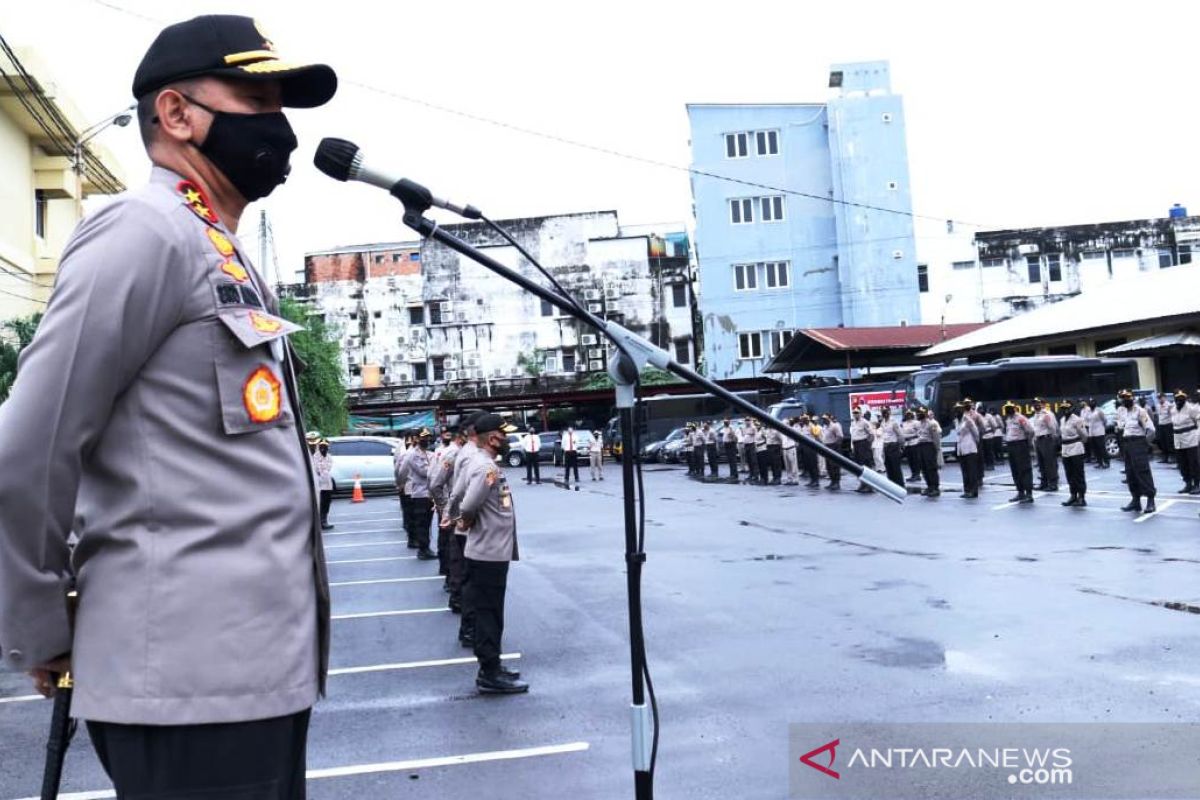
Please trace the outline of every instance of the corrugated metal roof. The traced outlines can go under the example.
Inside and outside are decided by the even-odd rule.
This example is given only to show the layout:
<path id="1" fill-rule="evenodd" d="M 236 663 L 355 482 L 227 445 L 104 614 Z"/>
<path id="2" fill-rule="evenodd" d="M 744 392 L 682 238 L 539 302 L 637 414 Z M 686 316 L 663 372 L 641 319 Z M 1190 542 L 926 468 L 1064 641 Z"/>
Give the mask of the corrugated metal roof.
<path id="1" fill-rule="evenodd" d="M 1135 355 L 1139 353 L 1176 348 L 1192 348 L 1200 350 L 1200 334 L 1187 330 L 1182 330 L 1171 333 L 1147 337 L 1101 351 L 1098 355 L 1106 356 L 1127 355 Z"/>
<path id="2" fill-rule="evenodd" d="M 942 325 L 919 325 L 876 327 L 842 327 L 801 329 L 797 333 L 807 336 L 833 350 L 841 351 L 850 350 L 910 348 L 925 347 L 975 331 L 987 325 L 987 323 L 963 323 Z"/>
<path id="3" fill-rule="evenodd" d="M 1168 269 L 1142 273 L 1135 277 L 1116 281 L 1066 300 L 1044 306 L 931 347 L 919 354 L 927 357 L 998 348 L 1007 344 L 1056 337 L 1072 333 L 1162 319 L 1200 315 L 1200 278 L 1194 265 L 1183 265 Z"/>

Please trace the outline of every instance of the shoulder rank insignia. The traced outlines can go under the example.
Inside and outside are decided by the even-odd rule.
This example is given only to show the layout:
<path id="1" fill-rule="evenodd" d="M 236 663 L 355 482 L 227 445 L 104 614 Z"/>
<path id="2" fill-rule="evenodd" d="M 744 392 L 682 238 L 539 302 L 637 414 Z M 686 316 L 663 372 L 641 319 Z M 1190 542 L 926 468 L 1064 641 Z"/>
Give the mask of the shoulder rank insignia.
<path id="1" fill-rule="evenodd" d="M 496 469 L 494 467 L 490 467 L 486 474 L 485 479 L 487 486 L 491 487 L 495 483 L 498 474 Z"/>
<path id="2" fill-rule="evenodd" d="M 217 224 L 219 220 L 203 192 L 192 181 L 182 180 L 176 186 L 177 193 L 181 194 L 190 210 L 206 223 Z"/>
<path id="3" fill-rule="evenodd" d="M 251 420 L 256 423 L 265 423 L 273 421 L 279 417 L 281 412 L 281 383 L 269 367 L 264 365 L 257 368 L 248 378 L 243 388 L 243 401 Z"/>
<path id="4" fill-rule="evenodd" d="M 243 283 L 247 281 L 249 277 L 247 270 L 240 264 L 233 260 L 229 260 L 221 264 L 220 270 L 238 283 Z"/>
<path id="5" fill-rule="evenodd" d="M 255 311 L 250 311 L 249 316 L 250 322 L 254 329 L 260 333 L 270 334 L 278 332 L 283 329 L 283 322 L 277 318 Z"/>
<path id="6" fill-rule="evenodd" d="M 234 245 L 221 231 L 212 227 L 206 228 L 206 234 L 218 252 L 223 256 L 227 258 L 233 255 L 235 251 Z"/>

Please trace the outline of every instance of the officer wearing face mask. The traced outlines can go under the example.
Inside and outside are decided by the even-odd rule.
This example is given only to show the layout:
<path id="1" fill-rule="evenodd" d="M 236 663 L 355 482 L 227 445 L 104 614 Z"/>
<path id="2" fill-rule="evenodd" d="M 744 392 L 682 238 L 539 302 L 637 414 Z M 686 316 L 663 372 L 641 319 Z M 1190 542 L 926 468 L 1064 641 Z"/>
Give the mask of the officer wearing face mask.
<path id="1" fill-rule="evenodd" d="M 69 668 L 75 680 L 72 716 L 88 721 L 89 736 L 119 797 L 263 796 L 256 787 L 271 786 L 273 798 L 303 798 L 308 714 L 326 685 L 330 608 L 314 471 L 306 447 L 289 334 L 299 329 L 279 316 L 276 299 L 236 235 L 243 209 L 284 182 L 296 140 L 282 108 L 321 106 L 335 94 L 337 78 L 329 66 L 289 64 L 254 20 L 239 16 L 204 16 L 166 27 L 150 45 L 132 80 L 139 124 L 152 168 L 149 184 L 119 196 L 82 220 L 63 253 L 49 306 L 0 415 L 0 445 L 21 469 L 0 471 L 0 637 L 8 667 L 32 672 L 37 688 L 51 693 L 50 675 Z M 79 610 L 73 631 L 63 602 L 70 572 L 78 578 Z M 86 520 L 72 555 L 66 543 L 74 520 Z"/>

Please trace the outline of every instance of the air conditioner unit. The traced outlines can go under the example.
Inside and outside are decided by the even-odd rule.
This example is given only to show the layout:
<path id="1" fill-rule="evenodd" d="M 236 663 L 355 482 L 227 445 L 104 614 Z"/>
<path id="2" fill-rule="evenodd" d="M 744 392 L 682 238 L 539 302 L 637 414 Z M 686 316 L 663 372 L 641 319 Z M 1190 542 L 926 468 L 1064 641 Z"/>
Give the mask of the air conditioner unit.
<path id="1" fill-rule="evenodd" d="M 621 293 L 620 289 L 616 287 L 610 287 L 605 290 L 605 299 L 618 299 Z"/>
<path id="2" fill-rule="evenodd" d="M 598 302 L 588 302 L 588 310 L 593 313 L 601 313 L 603 309 L 602 303 Z"/>
<path id="3" fill-rule="evenodd" d="M 604 356 L 604 350 L 601 348 L 597 348 L 588 350 L 588 359 L 602 359 Z"/>
<path id="4" fill-rule="evenodd" d="M 411 376 L 407 373 L 397 373 L 396 379 L 398 383 L 407 383 L 411 381 Z"/>
<path id="5" fill-rule="evenodd" d="M 594 360 L 589 362 L 589 369 L 596 371 L 603 370 L 603 362 Z"/>
<path id="6" fill-rule="evenodd" d="M 592 346 L 596 345 L 597 341 L 597 336 L 594 334 L 583 334 L 581 337 L 581 344 L 584 346 Z"/>
<path id="7" fill-rule="evenodd" d="M 477 367 L 479 364 L 479 356 L 476 354 L 471 354 L 466 356 L 465 362 L 467 367 Z"/>
<path id="8" fill-rule="evenodd" d="M 575 372 L 583 372 L 587 371 L 587 364 L 581 361 L 575 364 Z"/>
<path id="9" fill-rule="evenodd" d="M 459 322 L 467 322 L 467 316 L 466 312 L 458 311 L 455 315 L 455 319 Z"/>
<path id="10" fill-rule="evenodd" d="M 592 289 L 585 291 L 585 299 L 591 301 L 597 300 L 601 299 L 601 292 L 598 290 Z"/>
<path id="11" fill-rule="evenodd" d="M 484 371 L 481 369 L 476 369 L 474 372 L 474 378 L 480 380 L 484 378 Z"/>
<path id="12" fill-rule="evenodd" d="M 444 380 L 448 382 L 458 380 L 458 373 L 454 370 L 445 370 L 444 373 Z"/>
<path id="13" fill-rule="evenodd" d="M 456 368 L 458 365 L 457 359 L 451 356 L 444 357 L 443 366 L 448 369 L 452 368 Z"/>
<path id="14" fill-rule="evenodd" d="M 1031 244 L 1023 244 L 1018 247 L 1018 252 L 1022 255 L 1026 255 L 1035 254 L 1039 252 L 1037 245 Z"/>
<path id="15" fill-rule="evenodd" d="M 521 377 L 524 371 L 519 367 L 513 367 L 510 371 L 510 377 Z"/>
<path id="16" fill-rule="evenodd" d="M 892 251 L 892 256 L 894 260 L 902 260 L 904 256 L 904 252 L 898 249 Z"/>

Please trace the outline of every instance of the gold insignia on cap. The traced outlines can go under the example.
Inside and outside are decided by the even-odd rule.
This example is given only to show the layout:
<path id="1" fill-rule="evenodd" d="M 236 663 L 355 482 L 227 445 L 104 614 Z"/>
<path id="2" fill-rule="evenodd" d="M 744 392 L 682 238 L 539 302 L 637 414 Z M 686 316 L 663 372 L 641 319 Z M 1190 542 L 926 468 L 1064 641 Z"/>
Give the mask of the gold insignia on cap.
<path id="1" fill-rule="evenodd" d="M 264 365 L 257 368 L 248 378 L 243 388 L 243 402 L 251 420 L 256 423 L 265 423 L 273 421 L 279 417 L 281 412 L 281 383 L 269 367 Z"/>
<path id="2" fill-rule="evenodd" d="M 252 327 L 260 333 L 272 334 L 281 330 L 283 326 L 279 320 L 256 311 L 250 311 L 249 317 Z"/>
<path id="3" fill-rule="evenodd" d="M 240 264 L 232 259 L 221 264 L 220 270 L 238 283 L 243 283 L 247 281 L 249 277 L 247 270 Z"/>
<path id="4" fill-rule="evenodd" d="M 206 231 L 207 236 L 220 254 L 225 257 L 229 257 L 233 255 L 235 251 L 234 245 L 222 232 L 214 228 L 208 228 Z"/>

